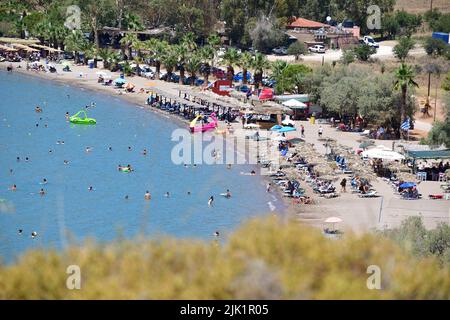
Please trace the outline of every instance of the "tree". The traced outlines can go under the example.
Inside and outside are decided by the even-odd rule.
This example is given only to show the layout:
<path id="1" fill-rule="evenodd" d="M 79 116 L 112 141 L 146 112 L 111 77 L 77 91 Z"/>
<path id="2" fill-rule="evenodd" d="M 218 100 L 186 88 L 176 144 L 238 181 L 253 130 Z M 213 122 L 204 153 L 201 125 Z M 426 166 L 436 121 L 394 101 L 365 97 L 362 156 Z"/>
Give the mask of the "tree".
<path id="1" fill-rule="evenodd" d="M 199 72 L 200 68 L 202 64 L 202 57 L 200 53 L 196 51 L 190 53 L 186 61 L 186 69 L 190 75 L 191 79 L 190 78 L 191 83 L 189 84 L 194 85 L 196 76 L 196 73 Z"/>
<path id="2" fill-rule="evenodd" d="M 109 69 L 117 58 L 117 56 L 116 52 L 111 49 L 107 48 L 103 48 L 99 49 L 98 55 L 103 61 L 103 66 L 105 69 Z"/>
<path id="3" fill-rule="evenodd" d="M 262 52 L 267 52 L 271 49 L 277 46 L 282 44 L 286 39 L 286 35 L 274 22 L 270 17 L 262 16 L 257 22 L 254 28 L 249 32 L 253 47 L 254 48 Z"/>
<path id="4" fill-rule="evenodd" d="M 234 66 L 236 66 L 239 61 L 240 57 L 240 53 L 235 49 L 233 48 L 229 48 L 225 53 L 222 58 L 222 64 L 226 66 L 227 68 L 227 79 L 231 81 L 233 80 L 234 74 Z"/>
<path id="5" fill-rule="evenodd" d="M 408 88 L 412 86 L 414 87 L 418 87 L 418 84 L 414 81 L 415 75 L 413 70 L 411 66 L 402 63 L 400 67 L 395 70 L 395 77 L 394 90 L 401 90 L 400 111 L 400 123 L 406 119 L 405 109 L 406 111 L 407 92 Z"/>
<path id="6" fill-rule="evenodd" d="M 94 37 L 94 44 L 98 51 L 99 48 L 99 43 L 98 32 L 101 27 L 107 23 L 108 17 L 112 12 L 113 5 L 111 0 L 78 0 L 79 5 L 82 13 L 82 16 L 92 32 Z"/>
<path id="7" fill-rule="evenodd" d="M 153 38 L 144 42 L 144 46 L 146 50 L 148 50 L 150 54 L 150 58 L 154 60 L 155 64 L 155 79 L 159 79 L 160 74 L 161 62 L 163 59 L 167 50 L 169 50 L 169 45 L 166 41 L 162 41 L 158 39 L 154 38 Z"/>
<path id="8" fill-rule="evenodd" d="M 128 55 L 126 60 L 130 60 L 133 59 L 132 52 L 133 44 L 135 44 L 139 41 L 136 34 L 132 33 L 126 33 L 119 41 L 122 46 L 128 51 Z"/>
<path id="9" fill-rule="evenodd" d="M 209 76 L 211 72 L 211 66 L 213 65 L 216 53 L 216 51 L 211 45 L 207 45 L 202 47 L 199 51 L 199 53 L 201 57 L 203 63 L 200 69 L 200 73 L 204 76 L 204 82 L 205 86 L 208 86 L 209 78 Z"/>
<path id="10" fill-rule="evenodd" d="M 409 51 L 413 48 L 415 44 L 414 40 L 409 37 L 401 37 L 398 43 L 393 49 L 394 54 L 400 61 L 404 62 L 408 55 Z"/>
<path id="11" fill-rule="evenodd" d="M 348 65 L 354 62 L 355 58 L 355 54 L 353 50 L 351 49 L 345 49 L 347 50 L 343 50 L 342 56 L 340 60 L 344 65 Z"/>
<path id="12" fill-rule="evenodd" d="M 252 68 L 254 71 L 254 78 L 255 88 L 258 89 L 262 82 L 264 71 L 265 71 L 271 68 L 271 65 L 266 56 L 258 52 L 258 53 L 255 54 L 252 66 Z"/>
<path id="13" fill-rule="evenodd" d="M 74 52 L 75 56 L 75 63 L 80 63 L 79 54 L 81 52 L 86 48 L 88 43 L 82 32 L 78 30 L 75 30 L 67 36 L 64 41 L 64 43 L 66 50 Z"/>
<path id="14" fill-rule="evenodd" d="M 184 83 L 185 73 L 185 65 L 188 57 L 189 51 L 188 47 L 187 47 L 186 43 L 180 43 L 182 44 L 174 45 L 173 48 L 177 56 L 177 67 L 180 72 L 179 83 L 179 84 L 183 84 Z"/>
<path id="15" fill-rule="evenodd" d="M 358 60 L 363 61 L 365 62 L 369 60 L 370 56 L 376 53 L 376 49 L 366 44 L 363 44 L 358 46 L 353 49 L 353 53 L 354 53 Z"/>
<path id="16" fill-rule="evenodd" d="M 288 47 L 287 51 L 289 55 L 294 55 L 296 61 L 298 60 L 300 55 L 303 55 L 307 53 L 307 51 L 306 47 L 302 42 L 298 41 L 296 41 Z"/>
<path id="17" fill-rule="evenodd" d="M 167 72 L 167 76 L 166 81 L 169 81 L 176 66 L 177 66 L 178 60 L 178 54 L 174 46 L 168 46 L 165 51 L 165 54 L 161 56 L 161 61 L 165 68 Z"/>
<path id="18" fill-rule="evenodd" d="M 443 56 L 447 54 L 449 50 L 447 45 L 444 41 L 440 39 L 436 39 L 431 37 L 427 37 L 424 42 L 424 48 L 425 50 L 428 55 Z"/>
<path id="19" fill-rule="evenodd" d="M 248 52 L 245 52 L 241 54 L 237 63 L 238 66 L 242 68 L 243 78 L 243 83 L 244 85 L 247 84 L 247 74 L 248 70 L 252 67 L 253 61 L 253 55 Z"/>

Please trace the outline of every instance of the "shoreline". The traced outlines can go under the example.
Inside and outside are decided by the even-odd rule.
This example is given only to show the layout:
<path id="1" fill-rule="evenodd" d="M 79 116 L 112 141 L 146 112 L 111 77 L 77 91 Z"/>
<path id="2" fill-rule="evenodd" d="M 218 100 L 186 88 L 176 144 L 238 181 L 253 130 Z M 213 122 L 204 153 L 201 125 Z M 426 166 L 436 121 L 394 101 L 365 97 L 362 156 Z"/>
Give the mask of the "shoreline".
<path id="1" fill-rule="evenodd" d="M 137 107 L 142 108 L 164 118 L 174 122 L 182 128 L 190 122 L 177 116 L 149 106 L 145 101 L 148 94 L 136 92 L 141 85 L 136 84 L 138 82 L 155 82 L 159 95 L 174 95 L 174 93 L 158 85 L 162 83 L 172 85 L 174 83 L 166 83 L 160 80 L 150 80 L 139 76 L 129 77 L 136 85 L 135 92 L 119 94 L 117 90 L 114 86 L 105 86 L 97 83 L 97 77 L 96 72 L 103 72 L 119 77 L 119 73 L 113 73 L 108 70 L 99 68 L 95 69 L 91 69 L 86 66 L 72 66 L 72 72 L 62 72 L 62 65 L 54 63 L 57 69 L 57 73 L 47 73 L 40 71 L 25 70 L 26 60 L 18 63 L 12 63 L 14 68 L 12 73 L 17 72 L 22 75 L 49 80 L 61 85 L 65 85 L 79 89 L 92 91 L 99 94 L 106 95 L 110 98 L 118 98 Z M 273 201 L 266 203 L 269 208 L 267 212 L 273 214 L 286 218 L 296 211 L 291 209 L 289 199 L 285 198 L 282 193 L 278 188 L 272 188 L 271 194 Z M 239 148 L 240 144 L 238 142 L 234 154 L 240 153 L 248 156 L 248 148 Z M 259 182 L 266 184 L 272 182 L 268 176 L 258 174 Z M 233 135 L 220 136 L 226 142 L 235 138 L 239 139 L 246 138 Z M 0 70 L 5 71 L 7 66 L 4 62 L 0 64 Z M 249 164 L 256 169 L 262 169 L 261 164 Z M 271 208 L 274 202 L 281 202 L 281 205 L 277 205 L 273 211 Z M 233 129 L 240 128 L 240 123 L 233 123 Z M 87 76 L 82 78 L 75 76 L 81 72 Z M 225 129 L 223 123 L 219 122 L 218 128 Z M 110 77 L 114 80 L 114 76 Z M 148 91 L 152 91 L 149 87 Z"/>

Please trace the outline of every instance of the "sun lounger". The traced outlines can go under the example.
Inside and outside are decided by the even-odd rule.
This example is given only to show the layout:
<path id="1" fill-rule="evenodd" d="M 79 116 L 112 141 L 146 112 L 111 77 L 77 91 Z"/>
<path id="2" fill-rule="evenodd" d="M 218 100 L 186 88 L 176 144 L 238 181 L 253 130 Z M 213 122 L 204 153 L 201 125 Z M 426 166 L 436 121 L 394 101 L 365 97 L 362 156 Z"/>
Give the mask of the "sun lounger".
<path id="1" fill-rule="evenodd" d="M 368 192 L 364 194 L 362 194 L 362 193 L 358 195 L 361 198 L 368 198 L 379 197 L 379 196 L 376 191 L 371 191 L 369 192 Z"/>
<path id="2" fill-rule="evenodd" d="M 368 136 L 370 134 L 370 130 L 365 130 L 359 134 L 362 136 Z"/>

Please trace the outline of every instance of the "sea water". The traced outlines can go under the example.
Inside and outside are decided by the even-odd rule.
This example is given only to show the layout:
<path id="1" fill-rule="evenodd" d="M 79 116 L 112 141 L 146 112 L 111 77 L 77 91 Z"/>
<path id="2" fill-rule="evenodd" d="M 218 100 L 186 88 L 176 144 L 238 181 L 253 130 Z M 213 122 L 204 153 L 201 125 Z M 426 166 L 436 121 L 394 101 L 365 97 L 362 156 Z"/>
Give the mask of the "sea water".
<path id="1" fill-rule="evenodd" d="M 281 202 L 266 192 L 263 180 L 256 176 L 242 175 L 241 172 L 250 172 L 254 167 L 238 164 L 227 170 L 225 165 L 204 165 L 192 166 L 174 165 L 170 153 L 176 143 L 170 139 L 173 130 L 185 126 L 164 116 L 126 102 L 116 97 L 29 76 L 0 72 L 0 257 L 5 261 L 11 261 L 25 251 L 34 248 L 52 248 L 60 250 L 72 242 L 79 242 L 89 237 L 101 242 L 111 241 L 120 236 L 131 239 L 139 235 L 158 237 L 165 235 L 186 238 L 212 239 L 215 231 L 225 236 L 246 219 L 267 213 L 276 208 L 281 209 Z M 97 125 L 76 125 L 66 122 L 65 113 L 73 114 L 93 102 L 95 107 L 87 109 L 88 116 L 97 119 Z M 135 171 L 131 173 L 118 172 L 118 164 L 125 165 L 131 164 Z M 219 196 L 228 189 L 233 193 L 230 199 Z M 144 194 L 148 189 L 153 197 L 150 201 L 144 200 Z M 215 199 L 212 207 L 207 206 L 211 194 Z M 37 114 L 34 109 L 38 105 L 44 110 Z M 16 191 L 7 190 L 14 184 L 18 185 Z M 41 188 L 47 193 L 43 196 L 38 194 Z M 33 231 L 37 232 L 36 238 L 30 237 Z M 142 155 L 144 148 L 149 152 L 146 156 Z M 49 183 L 42 184 L 44 177 Z"/>

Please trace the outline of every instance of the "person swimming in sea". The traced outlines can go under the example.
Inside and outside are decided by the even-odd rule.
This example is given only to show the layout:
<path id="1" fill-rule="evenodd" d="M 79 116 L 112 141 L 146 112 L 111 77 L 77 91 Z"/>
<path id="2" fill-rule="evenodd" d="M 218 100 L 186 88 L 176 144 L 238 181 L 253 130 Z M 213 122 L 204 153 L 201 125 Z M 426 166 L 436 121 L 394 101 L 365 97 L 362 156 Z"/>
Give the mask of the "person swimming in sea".
<path id="1" fill-rule="evenodd" d="M 9 172 L 11 174 L 13 174 L 13 169 L 10 169 Z"/>
<path id="2" fill-rule="evenodd" d="M 16 157 L 16 161 L 19 162 L 20 162 L 20 157 Z"/>
<path id="3" fill-rule="evenodd" d="M 151 199 L 151 195 L 149 191 L 147 190 L 144 196 L 145 201 L 146 200 L 150 200 Z"/>
<path id="4" fill-rule="evenodd" d="M 85 150 L 86 152 L 87 153 L 91 152 L 92 148 L 88 146 L 88 148 L 87 146 Z"/>
<path id="5" fill-rule="evenodd" d="M 69 120 L 70 118 L 69 112 L 66 112 L 65 115 L 66 120 Z"/>
<path id="6" fill-rule="evenodd" d="M 19 235 L 22 235 L 23 231 L 22 229 L 19 229 L 18 232 Z"/>
<path id="7" fill-rule="evenodd" d="M 112 147 L 110 145 L 108 148 L 109 151 L 112 151 Z"/>
<path id="8" fill-rule="evenodd" d="M 211 196 L 208 201 L 208 206 L 210 206 L 210 208 L 213 204 L 214 198 L 215 197 Z"/>
<path id="9" fill-rule="evenodd" d="M 40 106 L 36 106 L 35 108 L 35 112 L 37 113 L 41 113 L 42 112 L 42 108 L 41 110 Z"/>
<path id="10" fill-rule="evenodd" d="M 215 231 L 214 234 L 214 235 L 217 239 L 220 235 L 219 231 Z"/>
<path id="11" fill-rule="evenodd" d="M 227 198 L 231 198 L 231 193 L 229 189 L 227 189 L 225 196 Z"/>
<path id="12" fill-rule="evenodd" d="M 145 148 L 142 153 L 145 157 L 147 155 L 147 151 Z"/>
<path id="13" fill-rule="evenodd" d="M 129 199 L 129 196 L 127 195 L 125 195 L 124 199 L 127 200 Z"/>
<path id="14" fill-rule="evenodd" d="M 46 178 L 43 178 L 42 182 L 40 183 L 43 185 L 47 184 L 48 182 Z"/>
<path id="15" fill-rule="evenodd" d="M 43 188 L 41 188 L 39 192 L 40 195 L 43 196 L 45 195 L 45 192 Z"/>
<path id="16" fill-rule="evenodd" d="M 65 160 L 63 161 L 64 165 L 68 165 L 69 163 L 69 161 L 67 160 Z"/>
<path id="17" fill-rule="evenodd" d="M 34 231 L 31 233 L 31 237 L 33 238 L 37 237 L 37 233 L 38 232 Z"/>
<path id="18" fill-rule="evenodd" d="M 189 191 L 188 190 L 187 195 L 191 195 L 191 192 Z"/>
<path id="19" fill-rule="evenodd" d="M 50 149 L 49 152 L 50 153 L 54 152 Z"/>
<path id="20" fill-rule="evenodd" d="M 35 126 L 38 127 L 39 127 L 39 124 L 37 122 Z"/>
<path id="21" fill-rule="evenodd" d="M 26 157 L 25 160 L 27 163 L 29 161 L 29 157 Z"/>
<path id="22" fill-rule="evenodd" d="M 166 192 L 165 195 L 165 197 L 170 197 L 170 193 L 168 192 Z"/>
<path id="23" fill-rule="evenodd" d="M 256 175 L 256 174 L 255 170 L 252 170 L 250 174 L 252 175 Z"/>
<path id="24" fill-rule="evenodd" d="M 17 188 L 16 184 L 13 184 L 9 189 L 12 191 L 16 191 L 17 189 Z"/>
<path id="25" fill-rule="evenodd" d="M 94 190 L 92 186 L 91 185 L 88 189 L 88 191 L 93 191 Z"/>

